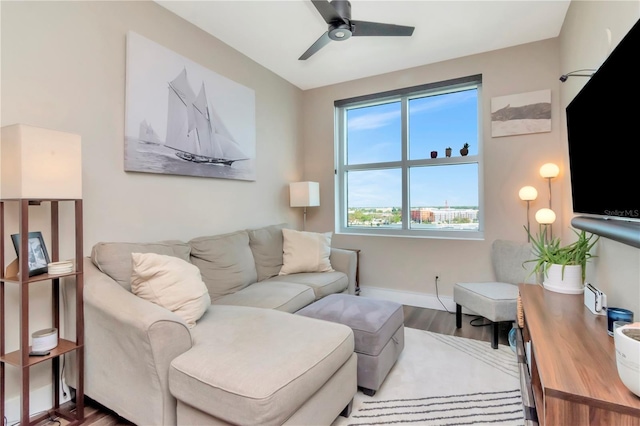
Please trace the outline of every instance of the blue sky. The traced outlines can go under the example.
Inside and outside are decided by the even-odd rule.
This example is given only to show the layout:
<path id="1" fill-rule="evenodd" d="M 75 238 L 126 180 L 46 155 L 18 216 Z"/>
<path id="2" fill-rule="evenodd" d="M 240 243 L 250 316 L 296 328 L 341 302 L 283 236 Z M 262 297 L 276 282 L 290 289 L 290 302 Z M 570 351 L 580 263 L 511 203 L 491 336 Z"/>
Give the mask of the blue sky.
<path id="1" fill-rule="evenodd" d="M 469 156 L 477 154 L 478 145 L 477 110 L 477 90 L 459 92 L 414 99 L 409 102 L 409 160 L 430 158 L 431 150 L 438 151 L 438 158 L 445 157 L 445 148 L 451 146 L 453 157 L 460 157 L 459 150 L 465 142 L 470 144 Z M 349 110 L 347 114 L 347 155 L 349 164 L 361 164 L 401 160 L 401 132 L 400 101 L 386 104 Z M 478 206 L 477 191 L 477 164 L 414 168 L 410 172 L 410 189 L 411 206 L 442 206 L 447 202 L 449 206 Z M 350 172 L 348 178 L 348 207 L 382 207 L 401 206 L 401 173 L 399 169 Z"/>

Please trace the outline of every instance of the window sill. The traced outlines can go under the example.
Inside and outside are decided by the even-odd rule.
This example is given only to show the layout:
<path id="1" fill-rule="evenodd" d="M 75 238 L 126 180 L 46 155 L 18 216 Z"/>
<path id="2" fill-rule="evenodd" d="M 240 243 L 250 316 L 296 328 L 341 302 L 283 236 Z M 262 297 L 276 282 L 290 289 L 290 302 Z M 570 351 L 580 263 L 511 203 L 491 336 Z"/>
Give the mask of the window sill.
<path id="1" fill-rule="evenodd" d="M 336 235 L 346 235 L 355 236 L 378 237 L 407 238 L 439 239 L 454 240 L 484 240 L 484 232 L 480 231 L 426 231 L 387 229 L 373 229 L 369 230 L 348 228 L 334 231 Z"/>

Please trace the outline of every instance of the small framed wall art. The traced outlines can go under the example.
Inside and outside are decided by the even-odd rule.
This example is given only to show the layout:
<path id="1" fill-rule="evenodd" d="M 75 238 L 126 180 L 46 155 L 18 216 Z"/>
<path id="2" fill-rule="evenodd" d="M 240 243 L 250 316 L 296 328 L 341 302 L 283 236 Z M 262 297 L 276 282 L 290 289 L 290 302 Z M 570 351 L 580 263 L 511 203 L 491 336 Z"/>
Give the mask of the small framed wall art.
<path id="1" fill-rule="evenodd" d="M 28 251 L 27 249 L 28 256 L 29 276 L 39 275 L 48 271 L 49 257 L 41 232 L 29 232 L 28 237 Z M 11 237 L 18 259 L 20 256 L 20 234 L 12 234 Z"/>
<path id="2" fill-rule="evenodd" d="M 492 137 L 498 137 L 547 132 L 551 132 L 551 89 L 498 97 L 491 98 L 491 132 Z"/>

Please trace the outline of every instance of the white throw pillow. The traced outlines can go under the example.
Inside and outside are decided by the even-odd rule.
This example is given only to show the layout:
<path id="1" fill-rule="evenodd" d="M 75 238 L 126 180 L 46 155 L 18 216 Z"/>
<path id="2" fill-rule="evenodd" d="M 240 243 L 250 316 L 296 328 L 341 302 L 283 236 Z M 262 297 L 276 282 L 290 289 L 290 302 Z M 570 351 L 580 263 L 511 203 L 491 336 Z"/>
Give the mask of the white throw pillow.
<path id="1" fill-rule="evenodd" d="M 299 231 L 283 228 L 283 265 L 280 271 L 279 275 L 285 275 L 303 272 L 326 272 L 333 271 L 330 262 L 331 242 L 332 232 L 318 233 Z"/>
<path id="2" fill-rule="evenodd" d="M 132 266 L 131 289 L 135 295 L 165 308 L 179 315 L 187 324 L 191 328 L 195 326 L 197 320 L 200 319 L 211 303 L 207 287 L 202 280 L 200 270 L 194 265 L 180 258 L 152 253 L 132 253 Z"/>

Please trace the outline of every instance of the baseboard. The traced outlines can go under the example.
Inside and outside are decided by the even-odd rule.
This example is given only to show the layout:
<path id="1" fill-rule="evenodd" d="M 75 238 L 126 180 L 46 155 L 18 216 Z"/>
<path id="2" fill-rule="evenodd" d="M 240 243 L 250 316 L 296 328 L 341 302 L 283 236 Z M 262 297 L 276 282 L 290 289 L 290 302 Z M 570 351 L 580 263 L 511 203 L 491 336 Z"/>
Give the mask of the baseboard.
<path id="1" fill-rule="evenodd" d="M 47 411 L 52 408 L 53 384 L 49 384 L 37 389 L 32 389 L 29 395 L 29 410 L 31 417 L 35 414 Z M 20 421 L 21 404 L 21 400 L 19 396 L 6 399 L 5 406 L 5 415 L 7 419 L 6 425 L 11 425 Z M 65 389 L 66 393 L 66 397 L 64 396 L 62 387 L 60 391 L 61 398 L 60 405 L 70 400 L 71 398 L 70 392 L 66 386 L 61 384 Z"/>
<path id="2" fill-rule="evenodd" d="M 452 297 L 446 296 L 439 296 L 439 301 L 437 296 L 433 294 L 421 293 L 381 288 L 365 286 L 362 286 L 360 295 L 374 299 L 387 300 L 405 305 L 439 310 L 446 311 L 455 312 L 455 303 Z"/>
<path id="3" fill-rule="evenodd" d="M 363 286 L 360 293 L 361 296 L 382 300 L 387 300 L 409 306 L 439 310 L 444 311 L 455 312 L 456 304 L 451 296 L 438 296 L 434 294 L 412 292 L 382 288 Z M 463 307 L 462 312 L 465 314 L 476 314 L 470 311 Z"/>

